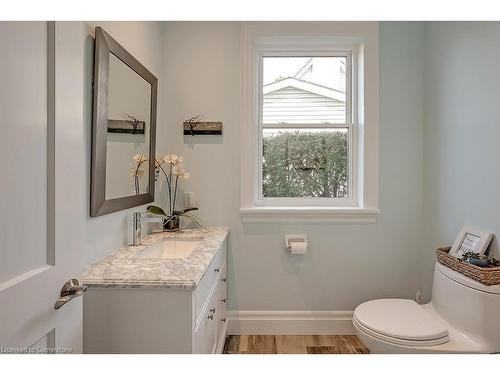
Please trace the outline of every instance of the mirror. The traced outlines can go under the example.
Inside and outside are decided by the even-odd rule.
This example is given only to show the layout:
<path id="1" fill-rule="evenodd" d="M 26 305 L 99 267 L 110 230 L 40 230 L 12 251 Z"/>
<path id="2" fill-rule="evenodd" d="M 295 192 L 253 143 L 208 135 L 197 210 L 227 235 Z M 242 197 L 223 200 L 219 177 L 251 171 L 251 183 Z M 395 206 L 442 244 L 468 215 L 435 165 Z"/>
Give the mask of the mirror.
<path id="1" fill-rule="evenodd" d="M 154 201 L 154 169 L 157 84 L 157 78 L 151 73 L 99 26 L 95 31 L 94 107 L 92 142 L 91 201 L 91 216 L 97 216 L 148 203 Z"/>
<path id="2" fill-rule="evenodd" d="M 111 52 L 109 64 L 108 89 L 108 115 L 106 153 L 106 199 L 113 199 L 131 195 L 137 195 L 147 193 L 148 182 L 147 164 L 132 159 L 137 155 L 149 155 L 149 142 L 151 85 L 132 70 Z"/>

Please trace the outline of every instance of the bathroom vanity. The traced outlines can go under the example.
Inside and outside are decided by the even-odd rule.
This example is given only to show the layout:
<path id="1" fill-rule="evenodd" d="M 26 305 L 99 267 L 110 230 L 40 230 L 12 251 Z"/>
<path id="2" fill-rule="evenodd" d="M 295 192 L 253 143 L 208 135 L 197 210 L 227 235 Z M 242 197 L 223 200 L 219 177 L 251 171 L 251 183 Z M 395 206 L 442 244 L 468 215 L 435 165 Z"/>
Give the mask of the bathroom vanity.
<path id="1" fill-rule="evenodd" d="M 206 230 L 186 230 L 174 233 L 155 232 L 144 237 L 143 245 L 124 247 L 86 269 L 82 276 L 83 282 L 89 288 L 84 298 L 84 353 L 222 353 L 227 330 L 226 311 L 226 248 L 227 228 L 210 228 Z"/>

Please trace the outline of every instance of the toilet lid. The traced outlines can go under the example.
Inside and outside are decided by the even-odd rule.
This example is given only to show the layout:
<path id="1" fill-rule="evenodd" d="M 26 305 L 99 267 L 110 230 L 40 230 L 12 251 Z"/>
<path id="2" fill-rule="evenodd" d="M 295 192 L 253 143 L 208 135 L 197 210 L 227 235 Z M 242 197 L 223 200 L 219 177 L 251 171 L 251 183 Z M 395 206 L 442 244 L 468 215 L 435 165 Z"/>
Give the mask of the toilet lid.
<path id="1" fill-rule="evenodd" d="M 355 309 L 354 314 L 355 319 L 361 324 L 371 330 L 387 336 L 407 340 L 415 340 L 422 341 L 433 340 L 448 336 L 448 331 L 444 325 L 429 312 L 412 300 L 402 299 L 380 299 L 366 302 L 360 305 Z"/>

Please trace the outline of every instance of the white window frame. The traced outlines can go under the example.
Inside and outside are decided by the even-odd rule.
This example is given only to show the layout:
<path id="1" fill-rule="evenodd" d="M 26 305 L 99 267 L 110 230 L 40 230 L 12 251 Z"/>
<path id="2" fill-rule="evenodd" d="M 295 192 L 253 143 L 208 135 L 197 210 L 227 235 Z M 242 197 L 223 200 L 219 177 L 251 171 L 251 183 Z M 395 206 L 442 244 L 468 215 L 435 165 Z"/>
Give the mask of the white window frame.
<path id="1" fill-rule="evenodd" d="M 258 140 L 259 154 L 257 159 L 258 167 L 257 194 L 255 201 L 256 206 L 278 207 L 283 206 L 287 207 L 300 206 L 352 207 L 357 206 L 357 192 L 358 188 L 357 179 L 357 147 L 356 124 L 357 108 L 355 84 L 356 80 L 355 73 L 357 68 L 353 63 L 356 52 L 353 47 L 339 44 L 327 45 L 315 45 L 312 50 L 308 45 L 290 48 L 289 46 L 277 45 L 256 46 L 256 59 L 254 63 L 257 67 L 258 74 L 254 83 L 257 88 L 258 104 L 254 109 L 258 112 L 253 115 L 258 119 Z M 263 152 L 263 128 L 281 128 L 317 128 L 322 129 L 347 128 L 349 135 L 348 142 L 349 178 L 348 183 L 349 191 L 348 198 L 327 198 L 321 197 L 313 198 L 291 197 L 263 197 L 263 186 L 262 160 Z M 263 113 L 263 58 L 268 57 L 346 57 L 346 100 L 346 115 L 346 123 L 313 124 L 264 124 L 262 117 Z"/>
<path id="2" fill-rule="evenodd" d="M 240 213 L 243 222 L 374 222 L 379 214 L 378 201 L 378 22 L 245 22 L 242 26 L 242 60 L 243 65 L 242 86 L 243 93 L 242 107 L 241 204 Z M 350 164 L 349 198 L 262 198 L 262 99 L 262 60 L 264 56 L 330 56 L 350 52 L 351 64 L 346 64 L 355 74 L 349 74 L 346 70 L 346 76 L 352 77 L 352 84 L 347 83 L 345 87 L 352 90 L 352 108 L 348 108 L 352 118 L 346 122 L 352 127 L 349 140 Z M 347 124 L 332 124 L 327 127 L 339 126 L 345 128 Z M 274 123 L 272 127 L 280 127 Z"/>

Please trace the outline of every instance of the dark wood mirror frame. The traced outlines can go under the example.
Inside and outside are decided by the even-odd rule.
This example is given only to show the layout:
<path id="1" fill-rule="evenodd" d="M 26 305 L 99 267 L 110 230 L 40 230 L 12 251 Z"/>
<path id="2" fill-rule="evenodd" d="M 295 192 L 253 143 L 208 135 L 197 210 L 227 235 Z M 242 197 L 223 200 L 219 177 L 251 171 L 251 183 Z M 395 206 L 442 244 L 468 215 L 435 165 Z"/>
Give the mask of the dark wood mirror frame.
<path id="1" fill-rule="evenodd" d="M 93 88 L 93 112 L 92 135 L 91 180 L 91 194 L 90 215 L 94 217 L 149 203 L 154 201 L 155 175 L 154 177 L 155 163 L 156 117 L 157 109 L 157 96 L 158 82 L 157 78 L 115 40 L 100 27 L 95 27 L 94 83 Z M 111 53 L 113 54 L 133 70 L 151 85 L 150 122 L 149 165 L 149 178 L 148 189 L 146 193 L 106 200 L 106 157 L 108 110 L 108 92 L 109 62 Z"/>

